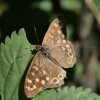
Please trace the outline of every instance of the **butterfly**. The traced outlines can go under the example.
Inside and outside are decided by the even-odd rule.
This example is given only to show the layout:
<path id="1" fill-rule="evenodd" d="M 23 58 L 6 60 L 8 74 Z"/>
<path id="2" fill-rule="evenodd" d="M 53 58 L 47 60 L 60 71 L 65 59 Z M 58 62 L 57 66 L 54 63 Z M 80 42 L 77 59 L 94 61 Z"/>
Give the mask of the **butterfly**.
<path id="1" fill-rule="evenodd" d="M 33 97 L 42 91 L 48 88 L 53 88 L 61 86 L 64 84 L 64 78 L 66 78 L 66 71 L 62 68 L 67 68 L 74 67 L 72 66 L 76 63 L 76 59 L 74 47 L 72 43 L 68 40 L 66 40 L 62 30 L 61 20 L 60 22 L 59 18 L 56 18 L 50 25 L 45 35 L 43 40 L 42 45 L 36 45 L 36 47 L 38 51 L 32 61 L 28 71 L 26 75 L 24 89 L 26 96 L 29 98 Z"/>

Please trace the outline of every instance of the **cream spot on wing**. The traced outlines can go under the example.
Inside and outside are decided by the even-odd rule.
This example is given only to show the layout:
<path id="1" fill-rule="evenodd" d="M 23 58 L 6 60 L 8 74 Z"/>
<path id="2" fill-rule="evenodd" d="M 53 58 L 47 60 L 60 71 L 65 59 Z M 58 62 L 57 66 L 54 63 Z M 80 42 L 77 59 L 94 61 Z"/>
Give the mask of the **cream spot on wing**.
<path id="1" fill-rule="evenodd" d="M 57 31 L 59 35 L 62 34 L 61 30 L 59 30 Z"/>
<path id="2" fill-rule="evenodd" d="M 63 39 L 65 37 L 63 33 L 62 36 Z"/>
<path id="3" fill-rule="evenodd" d="M 46 75 L 48 73 L 44 70 L 42 70 L 43 74 Z"/>
<path id="4" fill-rule="evenodd" d="M 58 78 L 54 78 L 56 77 L 52 78 L 51 83 L 58 84 L 59 82 Z"/>
<path id="5" fill-rule="evenodd" d="M 46 80 L 49 81 L 49 77 L 46 77 Z"/>
<path id="6" fill-rule="evenodd" d="M 70 47 L 69 44 L 65 44 L 67 45 L 65 47 L 69 48 Z"/>
<path id="7" fill-rule="evenodd" d="M 67 49 L 63 47 L 63 46 L 61 47 L 64 52 L 65 50 Z"/>
<path id="8" fill-rule="evenodd" d="M 54 38 L 54 35 L 49 34 L 50 39 L 51 38 Z"/>
<path id="9" fill-rule="evenodd" d="M 39 78 L 35 78 L 35 81 L 38 82 L 41 80 Z"/>
<path id="10" fill-rule="evenodd" d="M 58 24 L 57 23 L 53 23 L 53 26 L 58 27 Z"/>
<path id="11" fill-rule="evenodd" d="M 32 83 L 32 80 L 28 78 L 26 78 L 26 82 L 28 83 Z"/>
<path id="12" fill-rule="evenodd" d="M 65 39 L 61 42 L 66 43 L 66 40 Z"/>
<path id="13" fill-rule="evenodd" d="M 29 91 L 33 91 L 34 89 L 29 86 L 26 86 L 26 89 Z"/>
<path id="14" fill-rule="evenodd" d="M 41 84 L 44 85 L 45 84 L 45 80 L 41 80 Z"/>
<path id="15" fill-rule="evenodd" d="M 36 85 L 33 85 L 33 88 L 36 89 Z"/>
<path id="16" fill-rule="evenodd" d="M 35 76 L 35 73 L 33 72 L 30 73 L 32 74 L 30 75 Z"/>
<path id="17" fill-rule="evenodd" d="M 37 71 L 38 71 L 38 68 L 34 66 L 34 67 L 31 68 L 34 69 Z"/>
<path id="18" fill-rule="evenodd" d="M 52 28 L 51 33 L 54 33 L 56 31 L 53 29 Z"/>
<path id="19" fill-rule="evenodd" d="M 57 42 L 58 44 L 63 42 L 59 39 Z"/>

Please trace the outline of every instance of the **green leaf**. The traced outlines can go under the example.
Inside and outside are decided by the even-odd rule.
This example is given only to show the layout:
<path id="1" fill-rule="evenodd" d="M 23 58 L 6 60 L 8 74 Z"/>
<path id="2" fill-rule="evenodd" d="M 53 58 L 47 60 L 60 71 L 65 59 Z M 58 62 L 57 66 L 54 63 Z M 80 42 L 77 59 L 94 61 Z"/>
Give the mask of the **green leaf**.
<path id="1" fill-rule="evenodd" d="M 74 77 L 76 80 L 80 78 L 84 69 L 84 66 L 80 60 L 77 60 L 77 63 L 75 69 L 75 73 Z"/>
<path id="2" fill-rule="evenodd" d="M 94 93 L 92 93 L 90 89 L 83 89 L 82 87 L 76 88 L 73 86 L 69 88 L 68 87 L 60 88 L 58 88 L 56 92 L 54 89 L 48 90 L 46 90 L 42 92 L 38 95 L 31 100 L 99 100 L 100 98 L 100 96 L 98 96 Z"/>
<path id="3" fill-rule="evenodd" d="M 98 76 L 98 81 L 100 84 L 100 62 L 97 62 L 96 68 L 97 78 Z"/>
<path id="4" fill-rule="evenodd" d="M 61 3 L 62 8 L 67 9 L 68 9 L 77 13 L 81 12 L 80 11 L 81 5 L 81 1 L 79 0 L 60 0 L 60 5 Z"/>
<path id="5" fill-rule="evenodd" d="M 24 74 L 26 68 L 29 63 L 30 59 L 31 61 L 32 56 L 31 49 L 34 49 L 34 45 L 33 48 L 31 48 L 32 46 L 28 41 L 26 37 L 26 35 L 24 29 L 21 29 L 17 35 L 16 32 L 13 32 L 11 36 L 11 38 L 7 37 L 6 36 L 5 43 L 6 44 L 1 43 L 0 48 L 0 93 L 2 97 L 2 100 L 19 100 L 18 94 L 20 82 L 23 74 Z"/>
<path id="6" fill-rule="evenodd" d="M 28 100 L 24 94 L 23 88 L 24 84 L 24 80 L 21 80 L 26 78 L 24 77 L 23 77 L 25 70 L 29 63 L 33 55 L 32 56 L 31 50 L 34 50 L 35 48 L 34 46 L 29 43 L 26 37 L 26 35 L 24 29 L 21 29 L 18 33 L 17 35 L 16 32 L 14 32 L 12 33 L 11 38 L 7 37 L 6 36 L 5 43 L 6 44 L 1 43 L 0 48 L 0 94 L 2 98 L 2 100 Z M 65 87 L 63 88 L 58 88 L 57 90 L 53 89 L 46 90 L 40 93 L 36 96 L 31 99 L 32 100 L 100 100 L 100 96 L 96 95 L 96 94 L 91 92 L 90 89 L 83 89 L 82 87 L 78 88 L 73 87 L 67 88 L 69 87 Z"/>
<path id="7" fill-rule="evenodd" d="M 37 95 L 38 96 L 33 97 L 33 99 L 31 100 L 56 100 L 57 92 L 56 93 L 55 89 L 49 89 L 51 90 L 46 90 Z"/>
<path id="8" fill-rule="evenodd" d="M 53 6 L 51 1 L 49 0 L 43 0 L 39 2 L 37 2 L 37 1 L 31 4 L 31 8 L 35 9 L 33 8 L 39 8 L 47 12 L 50 12 L 51 11 Z"/>
<path id="9" fill-rule="evenodd" d="M 96 6 L 100 12 L 100 0 L 93 0 L 93 1 L 96 5 Z"/>
<path id="10" fill-rule="evenodd" d="M 0 3 L 0 16 L 2 16 L 9 8 L 8 4 L 1 2 Z"/>

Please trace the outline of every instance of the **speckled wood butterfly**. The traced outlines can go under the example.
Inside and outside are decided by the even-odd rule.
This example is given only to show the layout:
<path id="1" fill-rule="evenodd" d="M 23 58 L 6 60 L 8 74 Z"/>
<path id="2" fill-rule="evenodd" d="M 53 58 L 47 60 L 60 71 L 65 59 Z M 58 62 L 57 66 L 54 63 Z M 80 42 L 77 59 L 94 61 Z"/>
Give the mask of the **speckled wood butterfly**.
<path id="1" fill-rule="evenodd" d="M 36 95 L 40 92 L 47 88 L 51 88 L 58 87 L 64 84 L 64 79 L 66 76 L 66 71 L 62 68 L 68 68 L 73 67 L 76 61 L 75 53 L 73 45 L 69 40 L 65 40 L 65 37 L 63 33 L 62 28 L 61 22 L 57 17 L 51 24 L 43 40 L 42 45 L 38 45 L 35 47 L 39 50 L 38 51 L 33 59 L 28 71 L 25 79 L 25 83 L 24 90 L 27 97 L 30 98 Z"/>

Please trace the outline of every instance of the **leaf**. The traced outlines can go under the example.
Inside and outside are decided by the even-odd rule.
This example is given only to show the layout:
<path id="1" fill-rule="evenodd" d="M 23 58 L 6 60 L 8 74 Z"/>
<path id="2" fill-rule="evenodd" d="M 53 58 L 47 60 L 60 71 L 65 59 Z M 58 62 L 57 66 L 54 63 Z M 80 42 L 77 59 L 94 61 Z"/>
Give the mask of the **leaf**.
<path id="1" fill-rule="evenodd" d="M 96 5 L 96 6 L 100 12 L 100 0 L 93 0 L 93 1 Z"/>
<path id="2" fill-rule="evenodd" d="M 56 100 L 57 92 L 56 93 L 55 89 L 49 89 L 51 90 L 46 90 L 37 95 L 38 96 L 33 97 L 33 99 L 31 100 Z"/>
<path id="3" fill-rule="evenodd" d="M 31 48 L 32 46 L 28 41 L 26 37 L 26 35 L 24 29 L 21 29 L 17 35 L 16 32 L 13 32 L 11 36 L 11 38 L 7 37 L 6 36 L 5 43 L 6 44 L 1 43 L 0 48 L 0 93 L 2 97 L 2 100 L 19 100 L 19 96 L 18 95 L 20 82 L 23 75 L 27 66 L 28 65 L 30 60 L 32 57 L 31 49 L 34 49 L 34 45 L 33 48 Z"/>
<path id="4" fill-rule="evenodd" d="M 73 86 L 69 88 L 68 87 L 60 88 L 58 88 L 56 92 L 54 89 L 48 90 L 46 90 L 42 92 L 31 100 L 100 100 L 100 96 L 99 96 L 94 93 L 92 93 L 90 89 L 83 89 L 82 87 L 76 88 Z"/>
<path id="5" fill-rule="evenodd" d="M 35 48 L 34 46 L 29 43 L 26 37 L 26 35 L 24 29 L 21 29 L 18 33 L 17 35 L 16 32 L 14 32 L 12 33 L 11 38 L 7 37 L 6 36 L 5 43 L 6 44 L 1 43 L 0 48 L 0 94 L 2 98 L 2 100 L 28 100 L 24 94 L 23 88 L 24 84 L 23 82 L 24 82 L 25 77 L 23 77 L 25 72 L 26 67 L 28 66 L 29 62 L 33 55 L 32 56 L 31 50 L 34 50 Z M 65 87 L 63 88 L 58 88 L 57 90 L 53 89 L 46 90 L 40 93 L 36 96 L 31 99 L 32 100 L 100 100 L 100 96 L 96 95 L 96 94 L 91 92 L 90 89 L 83 89 L 82 87 L 78 88 L 73 87 L 67 88 L 69 87 Z"/>
<path id="6" fill-rule="evenodd" d="M 75 72 L 74 79 L 78 80 L 78 78 L 79 80 L 82 75 L 83 69 L 84 71 L 84 66 L 80 60 L 77 60 L 77 63 L 75 68 Z"/>
<path id="7" fill-rule="evenodd" d="M 5 3 L 1 2 L 0 5 L 0 17 L 4 15 L 3 14 L 9 9 L 9 6 Z"/>
<path id="8" fill-rule="evenodd" d="M 52 10 L 52 6 L 53 8 L 52 2 L 48 0 L 49 1 L 46 0 L 42 0 L 44 1 L 37 2 L 37 1 L 31 4 L 31 8 L 34 8 L 32 9 L 37 8 L 38 8 L 47 12 L 53 11 Z"/>
<path id="9" fill-rule="evenodd" d="M 81 1 L 79 0 L 60 0 L 60 5 L 61 3 L 62 8 L 70 10 L 75 12 L 78 13 L 80 12 L 81 5 Z"/>

